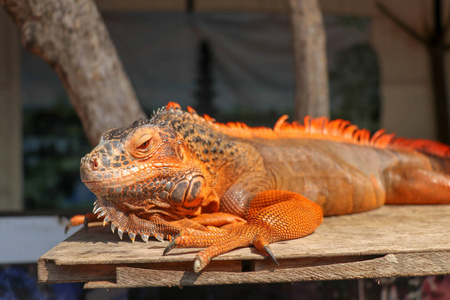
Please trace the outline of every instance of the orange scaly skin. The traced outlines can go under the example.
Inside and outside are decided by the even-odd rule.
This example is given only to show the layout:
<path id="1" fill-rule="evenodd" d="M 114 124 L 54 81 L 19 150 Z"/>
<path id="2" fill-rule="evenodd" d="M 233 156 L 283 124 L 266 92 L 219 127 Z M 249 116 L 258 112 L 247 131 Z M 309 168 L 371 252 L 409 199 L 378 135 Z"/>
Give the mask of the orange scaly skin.
<path id="1" fill-rule="evenodd" d="M 133 242 L 138 234 L 146 243 L 150 236 L 171 241 L 163 254 L 177 247 L 207 247 L 198 253 L 194 262 L 194 271 L 199 272 L 216 256 L 236 248 L 252 245 L 277 262 L 268 244 L 278 241 L 299 238 L 312 233 L 322 222 L 323 216 L 347 214 L 375 209 L 387 203 L 420 204 L 439 204 L 450 203 L 450 147 L 433 141 L 400 139 L 380 131 L 371 136 L 368 132 L 342 120 L 330 121 L 324 118 L 312 119 L 306 118 L 304 125 L 285 122 L 287 117 L 280 118 L 274 128 L 250 128 L 241 123 L 219 124 L 208 116 L 200 117 L 190 107 L 186 113 L 176 103 L 169 103 L 167 107 L 160 109 L 148 120 L 140 120 L 125 128 L 108 130 L 102 137 L 98 146 L 81 160 L 81 178 L 88 188 L 97 195 L 93 212 L 106 223 L 110 222 L 113 233 L 117 229 L 120 238 L 126 231 Z M 72 225 L 83 223 L 74 217 Z"/>

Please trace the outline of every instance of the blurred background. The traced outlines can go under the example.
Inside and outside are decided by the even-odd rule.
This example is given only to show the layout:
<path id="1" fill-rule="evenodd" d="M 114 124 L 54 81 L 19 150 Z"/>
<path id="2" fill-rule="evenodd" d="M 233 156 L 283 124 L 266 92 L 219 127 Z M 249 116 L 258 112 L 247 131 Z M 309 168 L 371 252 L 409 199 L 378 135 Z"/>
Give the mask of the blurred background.
<path id="1" fill-rule="evenodd" d="M 282 114 L 294 115 L 294 64 L 292 52 L 291 25 L 285 1 L 271 0 L 231 1 L 138 1 L 98 0 L 98 7 L 140 103 L 147 114 L 171 101 L 199 108 L 205 107 L 218 121 L 243 121 L 250 125 L 272 126 Z M 0 146 L 0 232 L 1 236 L 0 257 L 0 298 L 6 295 L 2 291 L 36 289 L 36 294 L 25 296 L 49 298 L 59 295 L 58 287 L 37 287 L 31 278 L 28 283 L 22 278 L 33 277 L 35 259 L 64 238 L 63 230 L 64 222 L 60 217 L 91 210 L 95 198 L 79 179 L 79 160 L 91 149 L 79 120 L 57 75 L 45 62 L 30 53 L 21 46 L 18 28 L 4 11 L 0 9 L 0 135 L 2 142 Z M 331 118 L 344 118 L 373 131 L 383 128 L 400 136 L 437 139 L 433 100 L 432 72 L 427 48 L 399 26 L 373 0 L 320 0 L 319 4 L 323 14 L 326 37 Z M 260 290 L 290 299 L 294 290 L 299 299 L 354 299 L 358 299 L 358 284 L 375 291 L 378 300 L 384 287 L 397 287 L 403 293 L 392 299 L 417 299 L 423 279 L 409 278 L 398 284 L 384 283 L 374 280 L 308 284 L 300 283 L 259 287 Z M 422 36 L 431 36 L 436 25 L 436 6 L 438 2 L 444 28 L 449 29 L 450 1 L 412 0 L 378 1 Z M 15 235 L 14 228 L 21 234 L 29 228 L 38 227 L 42 235 L 18 236 L 21 241 L 5 246 L 7 236 Z M 34 237 L 39 245 L 32 254 L 16 252 L 10 249 L 26 248 Z M 87 296 L 76 285 L 72 285 L 74 299 Z M 265 298 L 254 291 L 249 291 L 246 299 Z M 447 50 L 443 69 L 448 73 L 450 66 Z M 126 295 L 143 296 L 145 292 L 127 291 Z M 203 299 L 222 299 L 211 297 L 206 287 Z M 152 292 L 155 299 L 170 292 Z M 323 287 L 335 291 L 328 294 Z"/>

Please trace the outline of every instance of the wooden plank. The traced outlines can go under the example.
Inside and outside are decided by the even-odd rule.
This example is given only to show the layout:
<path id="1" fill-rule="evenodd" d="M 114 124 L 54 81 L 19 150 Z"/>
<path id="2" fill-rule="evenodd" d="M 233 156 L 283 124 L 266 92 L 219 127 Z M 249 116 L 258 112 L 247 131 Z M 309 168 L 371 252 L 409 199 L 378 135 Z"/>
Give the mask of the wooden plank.
<path id="1" fill-rule="evenodd" d="M 350 259 L 345 259 L 341 262 L 334 262 L 328 259 L 317 259 L 311 264 L 311 260 L 292 260 L 282 261 L 280 266 L 272 266 L 259 271 L 243 272 L 212 272 L 194 273 L 190 271 L 166 270 L 156 270 L 141 268 L 117 267 L 117 282 L 90 282 L 85 285 L 86 288 L 138 287 L 153 286 L 179 286 L 232 284 L 249 283 L 266 283 L 323 280 L 350 279 L 373 277 L 375 271 L 379 277 L 408 276 L 423 276 L 433 274 L 448 274 L 450 270 L 450 252 L 429 252 L 427 253 L 413 253 L 391 254 L 375 258 L 364 259 L 364 257 Z"/>
<path id="2" fill-rule="evenodd" d="M 216 284 L 264 282 L 302 280 L 358 278 L 365 277 L 404 276 L 450 273 L 450 241 L 448 229 L 450 225 L 450 205 L 439 206 L 386 206 L 374 211 L 351 215 L 325 218 L 323 225 L 318 228 L 314 234 L 300 239 L 275 243 L 270 246 L 281 264 L 278 268 L 269 260 L 264 259 L 253 247 L 238 249 L 215 258 L 201 275 L 191 273 L 194 258 L 199 249 L 175 249 L 165 257 L 161 255 L 168 242 L 155 241 L 131 243 L 128 237 L 122 241 L 107 228 L 99 227 L 79 231 L 42 256 L 38 262 L 38 277 L 41 282 L 87 281 L 86 287 L 98 287 L 103 286 L 120 287 Z"/>
<path id="3" fill-rule="evenodd" d="M 152 264 L 141 264 L 137 263 L 133 264 L 108 264 L 98 265 L 92 264 L 70 265 L 57 265 L 50 261 L 46 261 L 38 263 L 38 274 L 39 282 L 52 283 L 73 282 L 104 281 L 108 281 L 113 285 L 117 277 L 116 271 L 122 268 L 127 269 L 142 268 L 151 269 L 155 271 L 170 271 L 175 270 L 183 272 L 191 272 L 192 268 L 192 262 L 169 262 L 162 264 L 158 263 Z M 214 261 L 208 266 L 208 270 L 215 272 L 241 272 L 242 266 L 240 261 Z"/>
<path id="4" fill-rule="evenodd" d="M 39 282 L 51 283 L 74 282 L 85 282 L 93 280 L 99 281 L 102 280 L 109 280 L 114 281 L 116 278 L 116 269 L 118 265 L 111 264 L 109 265 L 102 265 L 98 266 L 93 264 L 91 265 L 71 265 L 55 266 L 51 261 L 43 261 L 38 263 L 38 278 Z"/>
<path id="5" fill-rule="evenodd" d="M 273 251 L 278 258 L 315 257 L 351 255 L 356 249 L 360 255 L 382 254 L 394 252 L 431 251 L 445 250 L 450 248 L 450 241 L 448 233 L 450 226 L 450 204 L 439 206 L 387 206 L 368 212 L 350 215 L 325 218 L 323 223 L 314 234 L 300 239 L 280 242 L 271 245 Z M 185 261 L 192 261 L 198 249 L 174 249 L 168 256 L 162 257 L 162 253 L 168 242 L 151 241 L 147 244 L 138 239 L 132 244 L 125 234 L 124 240 L 120 240 L 116 234 L 112 234 L 108 228 L 91 228 L 87 231 L 81 230 L 42 256 L 42 260 L 52 260 L 59 265 L 91 264 L 130 263 L 145 263 Z M 262 259 L 255 249 L 247 247 L 233 251 L 216 259 L 222 260 L 245 259 Z"/>

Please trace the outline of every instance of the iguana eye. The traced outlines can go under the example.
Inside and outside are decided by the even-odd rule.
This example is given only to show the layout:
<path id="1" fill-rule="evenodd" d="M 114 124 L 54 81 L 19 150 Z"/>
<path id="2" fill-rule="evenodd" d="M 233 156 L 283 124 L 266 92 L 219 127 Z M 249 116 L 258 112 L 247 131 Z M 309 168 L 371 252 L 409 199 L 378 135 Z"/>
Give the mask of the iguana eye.
<path id="1" fill-rule="evenodd" d="M 142 144 L 137 147 L 137 149 L 144 150 L 150 145 L 150 140 L 148 140 L 142 143 Z"/>
<path id="2" fill-rule="evenodd" d="M 143 136 L 136 140 L 135 145 L 136 149 L 142 151 L 148 151 L 151 145 L 152 136 L 148 135 L 143 135 Z"/>

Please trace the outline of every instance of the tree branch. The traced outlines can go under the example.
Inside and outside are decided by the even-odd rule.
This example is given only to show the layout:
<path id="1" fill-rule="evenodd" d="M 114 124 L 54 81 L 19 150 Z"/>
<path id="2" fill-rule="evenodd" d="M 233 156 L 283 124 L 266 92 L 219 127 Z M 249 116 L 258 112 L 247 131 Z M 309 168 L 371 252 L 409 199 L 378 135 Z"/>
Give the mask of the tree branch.
<path id="1" fill-rule="evenodd" d="M 125 125 L 144 115 L 120 61 L 101 17 L 93 0 L 0 0 L 0 4 L 4 7 L 21 30 L 22 40 L 24 47 L 44 60 L 55 70 L 62 82 L 76 111 L 82 122 L 85 131 L 91 144 L 95 145 L 98 141 L 101 134 L 108 129 Z"/>
<path id="2" fill-rule="evenodd" d="M 322 14 L 317 0 L 286 0 L 290 9 L 290 15 L 292 27 L 292 41 L 294 53 L 295 73 L 295 120 L 302 120 L 304 116 L 309 115 L 314 117 L 323 116 L 329 116 L 329 98 L 328 77 L 326 51 L 326 40 L 323 22 Z"/>

